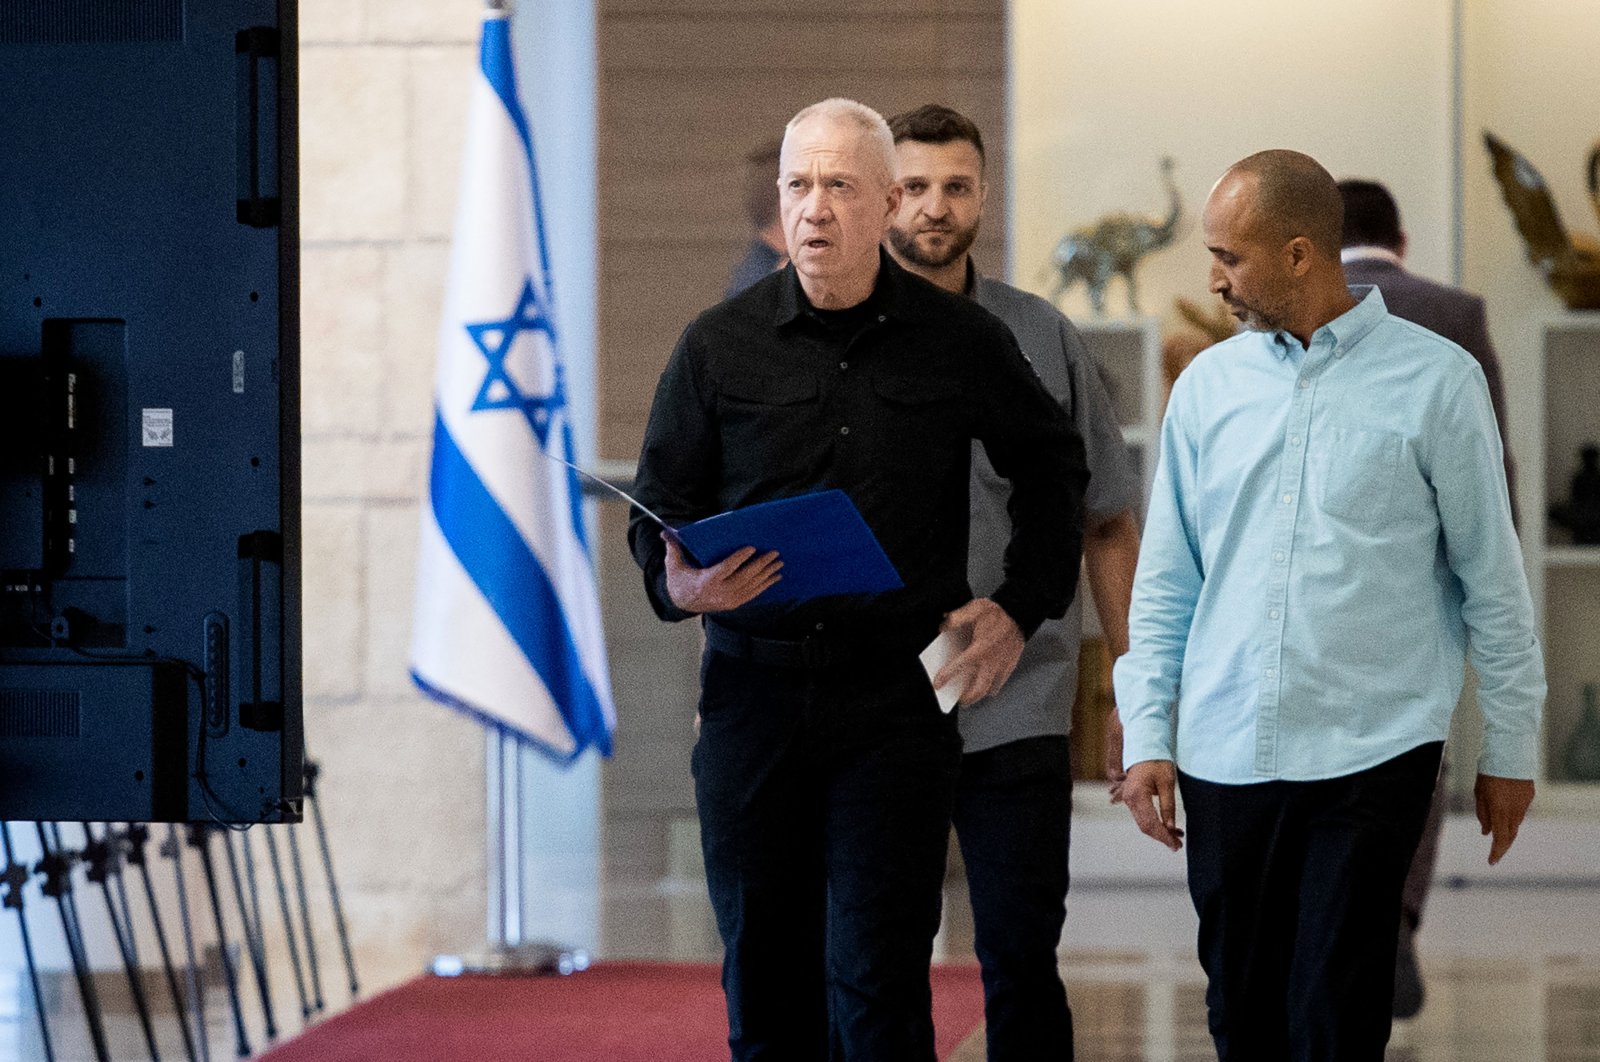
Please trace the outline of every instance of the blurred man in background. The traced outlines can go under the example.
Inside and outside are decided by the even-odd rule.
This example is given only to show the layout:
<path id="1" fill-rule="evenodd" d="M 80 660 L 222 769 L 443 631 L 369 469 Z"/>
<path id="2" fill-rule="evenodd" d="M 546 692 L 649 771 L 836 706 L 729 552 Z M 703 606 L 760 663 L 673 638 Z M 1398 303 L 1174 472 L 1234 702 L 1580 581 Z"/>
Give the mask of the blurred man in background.
<path id="1" fill-rule="evenodd" d="M 1517 518 L 1514 462 L 1505 438 L 1507 421 L 1501 368 L 1487 331 L 1484 299 L 1411 273 L 1403 266 L 1408 243 L 1395 199 L 1384 185 L 1370 180 L 1348 179 L 1338 182 L 1344 208 L 1341 258 L 1348 283 L 1376 285 L 1391 313 L 1456 342 L 1475 358 L 1484 374 L 1501 439 L 1504 472 L 1514 524 Z M 1425 999 L 1424 984 L 1416 958 L 1415 941 L 1435 869 L 1448 795 L 1445 781 L 1449 773 L 1447 751 L 1426 825 L 1406 882 L 1396 963 L 1393 1017 L 1405 1019 L 1419 1014 Z"/>
<path id="2" fill-rule="evenodd" d="M 725 294 L 730 297 L 746 289 L 786 263 L 787 253 L 779 211 L 779 196 L 772 176 L 777 170 L 781 146 L 781 140 L 773 139 L 761 143 L 745 156 L 745 170 L 743 176 L 743 205 L 753 233 L 745 254 L 733 271 Z"/>

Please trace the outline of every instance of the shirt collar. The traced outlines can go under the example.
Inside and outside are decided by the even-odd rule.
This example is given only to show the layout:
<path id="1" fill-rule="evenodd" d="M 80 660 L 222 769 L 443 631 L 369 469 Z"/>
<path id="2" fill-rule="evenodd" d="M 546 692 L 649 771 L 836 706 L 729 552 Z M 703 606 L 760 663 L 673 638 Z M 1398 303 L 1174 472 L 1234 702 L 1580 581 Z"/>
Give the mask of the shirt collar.
<path id="1" fill-rule="evenodd" d="M 1350 291 L 1358 301 L 1354 307 L 1319 328 L 1313 334 L 1310 348 L 1303 348 L 1294 336 L 1282 330 L 1272 333 L 1269 342 L 1274 353 L 1281 358 L 1298 364 L 1302 356 L 1311 354 L 1320 346 L 1335 354 L 1342 354 L 1349 351 L 1364 338 L 1389 313 L 1378 288 L 1373 285 L 1350 285 Z"/>
<path id="2" fill-rule="evenodd" d="M 879 269 L 874 288 L 866 301 L 884 315 L 904 319 L 912 319 L 916 314 L 908 307 L 907 272 L 892 260 L 887 251 L 879 247 Z M 790 262 L 784 268 L 785 280 L 779 284 L 775 317 L 775 324 L 782 326 L 794 321 L 811 305 L 800 284 L 794 264 Z"/>
<path id="3" fill-rule="evenodd" d="M 1342 263 L 1347 264 L 1358 261 L 1381 261 L 1397 266 L 1402 266 L 1402 260 L 1398 254 L 1389 248 L 1373 245 L 1360 245 L 1343 248 L 1340 255 Z"/>

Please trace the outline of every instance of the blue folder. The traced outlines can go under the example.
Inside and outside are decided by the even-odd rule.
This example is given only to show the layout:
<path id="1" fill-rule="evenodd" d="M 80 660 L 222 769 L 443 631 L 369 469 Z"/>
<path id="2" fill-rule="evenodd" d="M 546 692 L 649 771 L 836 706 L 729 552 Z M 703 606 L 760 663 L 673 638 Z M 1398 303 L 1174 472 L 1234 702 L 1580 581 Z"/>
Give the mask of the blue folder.
<path id="1" fill-rule="evenodd" d="M 904 584 L 873 533 L 845 492 L 835 489 L 748 506 L 679 527 L 674 533 L 700 567 L 712 566 L 745 546 L 754 546 L 758 554 L 776 549 L 783 564 L 780 579 L 756 599 L 762 604 L 785 601 L 801 601 L 830 595 L 876 593 L 901 588 Z"/>

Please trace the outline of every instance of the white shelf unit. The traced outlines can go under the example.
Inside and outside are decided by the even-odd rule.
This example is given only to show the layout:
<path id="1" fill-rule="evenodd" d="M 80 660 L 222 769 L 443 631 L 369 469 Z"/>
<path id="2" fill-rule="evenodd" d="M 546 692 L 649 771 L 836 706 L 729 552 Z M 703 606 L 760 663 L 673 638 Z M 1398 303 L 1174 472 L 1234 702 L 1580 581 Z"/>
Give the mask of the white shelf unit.
<path id="1" fill-rule="evenodd" d="M 1543 765 L 1540 803 L 1546 812 L 1559 815 L 1600 809 L 1600 783 L 1576 782 L 1564 776 L 1564 753 L 1582 712 L 1582 686 L 1600 682 L 1600 545 L 1575 545 L 1569 531 L 1550 520 L 1551 507 L 1567 501 L 1582 445 L 1600 442 L 1600 312 L 1572 312 L 1547 321 L 1540 334 L 1538 451 L 1530 462 L 1537 504 L 1523 515 L 1530 576 L 1540 625 L 1549 689 L 1541 749 Z"/>
<path id="2" fill-rule="evenodd" d="M 1137 516 L 1142 524 L 1146 512 L 1157 456 L 1160 422 L 1166 405 L 1161 373 L 1161 339 L 1159 319 L 1151 317 L 1133 318 L 1084 318 L 1074 321 L 1098 367 L 1142 487 Z M 1100 785 L 1087 781 L 1074 788 L 1074 815 L 1087 819 L 1106 820 L 1117 847 L 1125 841 L 1123 830 L 1136 837 L 1123 806 L 1109 804 Z M 1079 592 L 1083 600 L 1083 638 L 1098 639 L 1104 635 L 1086 584 L 1080 581 Z"/>
<path id="3" fill-rule="evenodd" d="M 1161 375 L 1161 337 L 1159 320 L 1153 317 L 1134 318 L 1087 318 L 1074 322 L 1100 368 L 1116 416 L 1144 488 L 1143 501 L 1147 501 L 1156 463 L 1160 424 L 1164 410 L 1165 398 Z M 1141 503 L 1140 520 L 1145 515 Z"/>

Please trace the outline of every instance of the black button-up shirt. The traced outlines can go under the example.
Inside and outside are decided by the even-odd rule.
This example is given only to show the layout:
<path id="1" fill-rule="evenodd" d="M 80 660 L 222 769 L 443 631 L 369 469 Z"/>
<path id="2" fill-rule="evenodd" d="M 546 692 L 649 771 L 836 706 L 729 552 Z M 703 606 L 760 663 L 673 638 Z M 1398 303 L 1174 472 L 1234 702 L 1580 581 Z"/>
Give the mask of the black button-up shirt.
<path id="1" fill-rule="evenodd" d="M 837 487 L 850 496 L 903 579 L 905 588 L 874 596 L 850 595 L 764 605 L 760 598 L 716 618 L 725 625 L 764 637 L 799 638 L 822 632 L 918 646 L 931 639 L 943 615 L 973 597 L 966 580 L 971 439 L 981 440 L 996 471 L 1011 480 L 1013 533 L 1005 555 L 1005 581 L 991 596 L 1029 636 L 1045 618 L 1062 616 L 1075 591 L 1082 540 L 1082 497 L 1088 479 L 1083 446 L 1070 420 L 1042 386 L 1006 326 L 976 304 L 917 278 L 881 253 L 877 284 L 866 304 L 842 312 L 818 312 L 808 302 L 791 265 L 703 313 L 685 330 L 659 382 L 643 444 L 635 487 L 638 498 L 673 526 L 752 504 Z M 628 531 L 653 607 L 664 620 L 688 618 L 668 597 L 659 528 L 636 513 Z"/>

